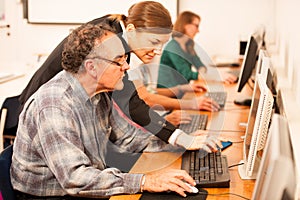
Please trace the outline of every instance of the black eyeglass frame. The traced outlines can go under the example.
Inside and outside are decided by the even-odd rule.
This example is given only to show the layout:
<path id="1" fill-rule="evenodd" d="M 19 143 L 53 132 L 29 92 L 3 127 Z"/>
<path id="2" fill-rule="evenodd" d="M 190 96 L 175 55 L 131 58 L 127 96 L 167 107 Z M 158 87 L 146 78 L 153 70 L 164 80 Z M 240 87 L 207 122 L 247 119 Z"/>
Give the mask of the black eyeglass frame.
<path id="1" fill-rule="evenodd" d="M 124 60 L 122 63 L 108 59 L 100 56 L 96 56 L 89 58 L 86 59 L 99 59 L 107 62 L 111 64 L 118 65 L 116 66 L 121 67 L 127 62 L 128 54 L 126 54 L 123 56 Z"/>

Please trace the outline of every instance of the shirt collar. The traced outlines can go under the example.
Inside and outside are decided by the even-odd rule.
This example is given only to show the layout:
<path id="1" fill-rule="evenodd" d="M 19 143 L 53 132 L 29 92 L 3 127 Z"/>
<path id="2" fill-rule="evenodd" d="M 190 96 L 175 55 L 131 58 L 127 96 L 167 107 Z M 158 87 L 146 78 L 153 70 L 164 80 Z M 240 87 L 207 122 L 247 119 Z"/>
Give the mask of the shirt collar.
<path id="1" fill-rule="evenodd" d="M 126 33 L 126 30 L 125 25 L 123 21 L 120 21 L 120 25 L 122 30 L 122 36 L 128 45 L 127 31 Z"/>
<path id="2" fill-rule="evenodd" d="M 91 100 L 91 101 L 93 104 L 98 103 L 100 99 L 98 94 L 90 98 L 87 93 L 86 91 L 80 83 L 78 79 L 76 78 L 70 73 L 66 71 L 63 71 L 63 73 L 65 73 L 66 80 L 68 81 L 70 85 L 73 90 L 73 92 L 77 94 L 76 96 L 80 99 L 80 101 L 86 102 Z M 95 97 L 96 96 L 98 97 Z"/>

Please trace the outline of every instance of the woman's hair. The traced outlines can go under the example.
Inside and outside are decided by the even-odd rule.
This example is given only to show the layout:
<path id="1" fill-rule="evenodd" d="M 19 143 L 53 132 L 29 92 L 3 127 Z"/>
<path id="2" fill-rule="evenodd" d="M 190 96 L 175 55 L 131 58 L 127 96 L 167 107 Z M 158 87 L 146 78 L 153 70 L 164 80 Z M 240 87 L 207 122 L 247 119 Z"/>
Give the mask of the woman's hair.
<path id="1" fill-rule="evenodd" d="M 172 35 L 174 37 L 180 37 L 185 34 L 185 25 L 190 24 L 192 23 L 195 18 L 201 20 L 200 16 L 190 11 L 185 11 L 181 13 L 180 12 L 179 16 L 178 16 L 173 29 L 174 31 Z"/>
<path id="2" fill-rule="evenodd" d="M 96 25 L 90 24 L 84 24 L 72 31 L 72 33 L 68 36 L 67 41 L 64 45 L 64 48 L 62 54 L 62 67 L 67 71 L 73 73 L 78 73 L 83 62 L 86 58 L 93 50 L 98 41 L 105 35 L 106 35 L 108 31 L 113 31 L 107 24 L 100 24 Z"/>
<path id="3" fill-rule="evenodd" d="M 147 31 L 153 33 L 171 33 L 172 31 L 173 26 L 170 14 L 169 12 L 161 3 L 153 1 L 143 1 L 135 4 L 130 7 L 128 11 L 128 16 L 125 22 L 127 24 L 125 25 L 132 24 L 139 30 Z"/>

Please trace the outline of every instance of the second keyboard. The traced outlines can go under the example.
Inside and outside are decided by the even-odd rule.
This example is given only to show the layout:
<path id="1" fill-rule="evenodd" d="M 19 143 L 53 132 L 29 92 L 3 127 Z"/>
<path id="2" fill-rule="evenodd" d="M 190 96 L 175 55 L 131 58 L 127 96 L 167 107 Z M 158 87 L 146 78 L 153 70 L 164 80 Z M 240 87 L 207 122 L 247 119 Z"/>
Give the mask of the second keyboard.
<path id="1" fill-rule="evenodd" d="M 219 104 L 222 109 L 225 105 L 227 97 L 227 92 L 207 92 L 205 95 L 208 97 L 212 98 L 215 101 Z"/>

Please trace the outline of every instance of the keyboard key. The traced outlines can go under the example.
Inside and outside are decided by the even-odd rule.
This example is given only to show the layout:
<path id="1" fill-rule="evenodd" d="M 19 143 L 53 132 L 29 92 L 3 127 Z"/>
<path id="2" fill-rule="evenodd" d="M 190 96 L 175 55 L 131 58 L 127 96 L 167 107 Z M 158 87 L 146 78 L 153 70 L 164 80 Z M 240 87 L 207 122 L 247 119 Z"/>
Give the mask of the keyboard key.
<path id="1" fill-rule="evenodd" d="M 207 125 L 208 119 L 208 115 L 202 114 L 198 114 L 200 115 L 190 115 L 192 119 L 189 124 L 181 124 L 179 127 L 180 129 L 186 133 L 192 133 L 196 131 L 197 130 L 205 130 Z"/>
<path id="2" fill-rule="evenodd" d="M 215 101 L 219 104 L 222 109 L 225 105 L 227 97 L 227 92 L 207 92 L 205 95 L 208 97 L 212 98 Z"/>

